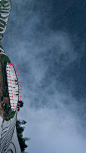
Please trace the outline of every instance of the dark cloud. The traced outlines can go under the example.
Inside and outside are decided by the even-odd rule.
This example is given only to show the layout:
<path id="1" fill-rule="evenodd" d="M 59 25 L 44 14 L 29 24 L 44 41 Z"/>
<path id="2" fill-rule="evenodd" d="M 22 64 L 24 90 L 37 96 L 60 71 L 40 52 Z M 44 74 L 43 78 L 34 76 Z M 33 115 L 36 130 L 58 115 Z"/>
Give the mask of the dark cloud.
<path id="1" fill-rule="evenodd" d="M 2 40 L 2 45 L 6 53 L 13 62 L 17 65 L 19 72 L 20 77 L 22 84 L 22 99 L 24 102 L 24 106 L 18 114 L 18 117 L 27 121 L 26 129 L 23 136 L 32 138 L 27 143 L 29 147 L 25 151 L 36 153 L 34 152 L 53 153 L 51 152 L 58 153 L 56 152 L 65 153 L 69 152 L 71 153 L 75 152 L 77 153 L 86 152 L 85 146 L 86 138 L 85 140 L 86 133 L 85 128 L 86 130 L 86 115 L 85 110 L 86 106 L 85 101 L 86 96 L 85 95 L 85 64 L 85 38 L 83 31 L 85 28 L 84 13 L 85 1 L 81 6 L 81 3 L 75 0 L 71 1 L 63 0 L 59 1 L 39 0 L 34 1 L 28 0 L 22 1 L 24 0 L 12 1 L 12 8 L 9 19 L 6 32 Z M 80 21 L 83 16 L 83 22 Z M 84 12 L 81 16 L 80 12 Z M 76 14 L 77 10 L 79 12 Z"/>

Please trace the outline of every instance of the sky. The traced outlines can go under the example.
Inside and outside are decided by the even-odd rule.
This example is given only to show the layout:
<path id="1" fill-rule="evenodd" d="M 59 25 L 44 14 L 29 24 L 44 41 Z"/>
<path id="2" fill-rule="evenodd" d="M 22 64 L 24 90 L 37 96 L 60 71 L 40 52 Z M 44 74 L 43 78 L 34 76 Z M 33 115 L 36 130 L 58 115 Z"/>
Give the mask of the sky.
<path id="1" fill-rule="evenodd" d="M 10 60 L 17 66 L 22 86 L 22 101 L 24 102 L 24 106 L 20 110 L 18 114 L 18 119 L 28 122 L 24 125 L 25 129 L 23 136 L 31 139 L 25 143 L 29 146 L 25 151 L 29 153 L 86 153 L 86 44 L 86 2 L 81 0 L 41 0 L 19 0 L 15 1 L 11 0 L 12 4 L 12 7 L 9 18 L 6 31 L 3 38 L 1 42 L 2 46 Z"/>

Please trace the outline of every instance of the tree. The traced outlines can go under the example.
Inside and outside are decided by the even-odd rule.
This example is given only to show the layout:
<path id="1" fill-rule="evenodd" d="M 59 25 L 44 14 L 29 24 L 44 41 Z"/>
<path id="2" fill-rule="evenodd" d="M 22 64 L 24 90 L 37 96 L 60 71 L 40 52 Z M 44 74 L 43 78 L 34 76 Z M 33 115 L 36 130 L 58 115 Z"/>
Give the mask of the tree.
<path id="1" fill-rule="evenodd" d="M 27 137 L 23 138 L 22 132 L 23 133 L 25 127 L 21 127 L 21 124 L 26 124 L 27 122 L 23 120 L 24 121 L 17 120 L 16 123 L 17 134 L 19 142 L 21 148 L 21 152 L 22 151 L 26 150 L 24 149 L 28 147 L 25 143 L 25 141 L 31 140 L 29 139 L 31 138 L 25 138 Z"/>
<path id="2" fill-rule="evenodd" d="M 17 120 L 17 124 L 16 122 L 17 125 L 25 124 L 28 123 L 24 120 L 22 121 L 23 120 L 19 121 L 21 120 Z"/>

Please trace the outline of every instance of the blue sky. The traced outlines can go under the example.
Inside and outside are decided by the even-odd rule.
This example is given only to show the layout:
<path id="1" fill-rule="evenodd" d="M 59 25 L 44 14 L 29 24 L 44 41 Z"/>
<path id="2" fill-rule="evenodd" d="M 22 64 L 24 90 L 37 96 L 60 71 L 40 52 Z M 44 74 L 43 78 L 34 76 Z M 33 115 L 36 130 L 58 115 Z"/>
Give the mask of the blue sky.
<path id="1" fill-rule="evenodd" d="M 62 0 L 58 1 L 54 0 L 24 0 L 26 1 L 20 0 L 14 1 L 12 0 L 12 8 L 9 19 L 6 31 L 2 40 L 2 46 L 13 64 L 14 62 L 18 69 L 21 81 L 22 87 L 22 100 L 24 103 L 24 107 L 19 110 L 18 117 L 19 119 L 23 119 L 28 122 L 25 126 L 24 137 L 32 138 L 28 141 L 27 140 L 28 148 L 25 150 L 29 153 L 85 153 L 86 151 L 86 93 L 86 55 L 86 51 L 85 42 L 86 32 L 85 28 L 86 23 L 85 18 L 85 12 L 86 2 L 75 0 L 70 1 L 66 0 Z"/>

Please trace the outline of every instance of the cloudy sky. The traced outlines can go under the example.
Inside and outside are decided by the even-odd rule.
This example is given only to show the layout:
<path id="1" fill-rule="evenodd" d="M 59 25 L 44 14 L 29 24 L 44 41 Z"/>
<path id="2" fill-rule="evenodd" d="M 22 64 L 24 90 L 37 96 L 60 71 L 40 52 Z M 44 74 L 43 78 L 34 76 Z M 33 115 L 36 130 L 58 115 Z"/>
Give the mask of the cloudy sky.
<path id="1" fill-rule="evenodd" d="M 16 1 L 12 0 L 12 8 L 9 19 L 6 31 L 2 40 L 2 46 L 13 64 L 14 62 L 18 69 L 22 86 L 22 100 L 24 103 L 24 107 L 20 109 L 20 111 L 18 114 L 18 119 L 23 119 L 27 122 L 23 136 L 31 138 L 30 140 L 25 143 L 29 146 L 25 151 L 29 153 L 86 153 L 86 44 L 86 1 L 78 0 L 23 0 L 18 0 Z"/>

